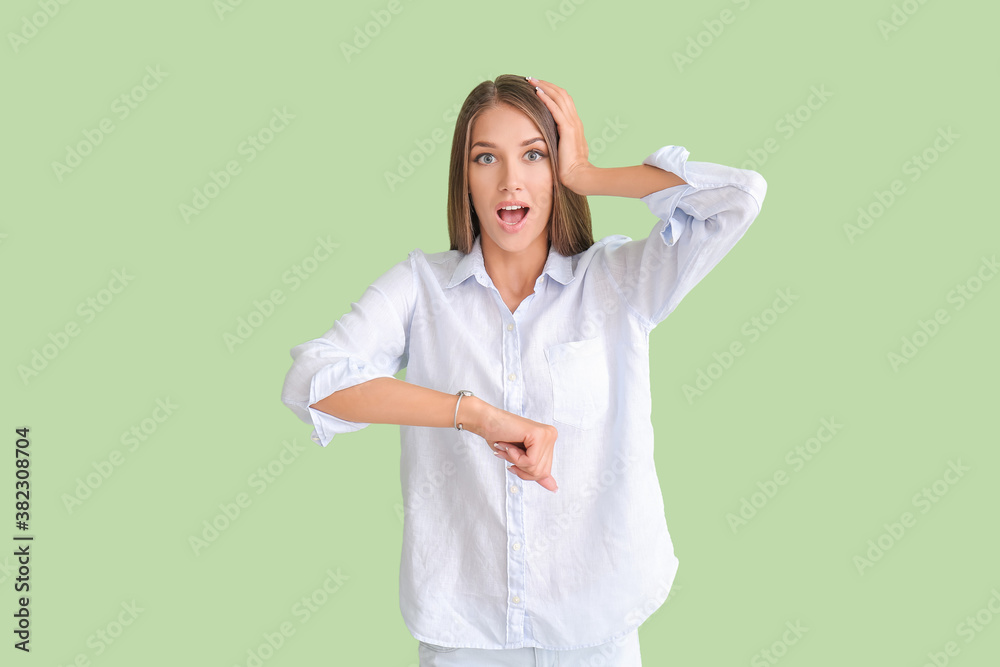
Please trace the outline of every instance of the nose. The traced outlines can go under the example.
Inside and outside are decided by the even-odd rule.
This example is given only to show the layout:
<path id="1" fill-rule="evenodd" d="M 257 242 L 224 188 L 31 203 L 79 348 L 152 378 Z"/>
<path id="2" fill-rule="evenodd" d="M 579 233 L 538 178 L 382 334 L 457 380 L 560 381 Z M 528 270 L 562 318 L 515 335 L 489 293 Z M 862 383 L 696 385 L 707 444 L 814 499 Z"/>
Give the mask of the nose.
<path id="1" fill-rule="evenodd" d="M 510 191 L 521 190 L 523 187 L 523 178 L 520 169 L 520 165 L 511 163 L 503 168 L 500 178 L 500 185 L 502 190 Z"/>

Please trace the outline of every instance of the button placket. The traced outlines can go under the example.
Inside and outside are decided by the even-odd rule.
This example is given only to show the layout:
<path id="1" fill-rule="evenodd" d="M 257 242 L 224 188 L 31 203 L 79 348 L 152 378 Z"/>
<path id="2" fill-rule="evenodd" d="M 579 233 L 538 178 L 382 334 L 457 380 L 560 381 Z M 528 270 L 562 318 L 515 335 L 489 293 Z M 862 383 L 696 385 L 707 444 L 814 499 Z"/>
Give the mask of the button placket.
<path id="1" fill-rule="evenodd" d="M 526 578 L 523 543 L 524 542 L 523 495 L 519 492 L 522 481 L 512 473 L 504 472 L 510 482 L 506 486 L 507 540 L 509 547 L 507 551 L 507 564 L 509 599 L 507 611 L 507 642 L 516 644 L 525 641 L 524 625 L 525 615 L 523 602 L 525 591 L 524 587 Z M 514 322 L 508 321 L 504 337 L 504 367 L 506 374 L 504 397 L 504 409 L 515 414 L 521 414 L 524 393 L 518 335 L 516 328 L 516 315 L 510 315 Z"/>

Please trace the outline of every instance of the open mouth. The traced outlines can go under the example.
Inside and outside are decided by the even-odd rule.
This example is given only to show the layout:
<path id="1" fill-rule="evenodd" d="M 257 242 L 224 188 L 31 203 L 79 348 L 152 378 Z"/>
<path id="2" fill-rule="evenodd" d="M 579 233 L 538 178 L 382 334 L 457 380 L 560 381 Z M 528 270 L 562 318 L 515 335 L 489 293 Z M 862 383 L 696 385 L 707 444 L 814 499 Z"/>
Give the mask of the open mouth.
<path id="1" fill-rule="evenodd" d="M 514 226 L 522 222 L 529 212 L 529 207 L 525 205 L 508 205 L 510 206 L 499 207 L 496 212 L 498 217 L 501 222 L 509 226 Z"/>

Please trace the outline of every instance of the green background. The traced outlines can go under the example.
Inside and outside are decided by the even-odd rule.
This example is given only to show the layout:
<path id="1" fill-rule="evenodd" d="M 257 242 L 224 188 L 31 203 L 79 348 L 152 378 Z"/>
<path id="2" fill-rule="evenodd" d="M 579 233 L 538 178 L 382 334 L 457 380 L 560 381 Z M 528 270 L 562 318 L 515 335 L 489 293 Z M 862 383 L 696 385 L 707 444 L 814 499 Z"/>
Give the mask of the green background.
<path id="1" fill-rule="evenodd" d="M 597 167 L 634 166 L 662 145 L 683 145 L 695 160 L 755 167 L 769 182 L 763 211 L 744 238 L 650 337 L 656 461 L 679 568 L 671 598 L 639 628 L 644 664 L 770 664 L 760 651 L 775 650 L 782 665 L 921 664 L 955 641 L 949 665 L 988 666 L 1000 651 L 1000 581 L 997 532 L 996 337 L 1000 280 L 975 281 L 1000 244 L 994 205 L 996 129 L 996 5 L 985 3 L 602 2 L 400 3 L 330 4 L 249 0 L 222 14 L 210 0 L 151 4 L 104 0 L 63 5 L 18 0 L 4 4 L 2 175 L 0 277 L 3 282 L 3 423 L 8 454 L 0 478 L 12 555 L 15 427 L 31 427 L 31 654 L 13 650 L 14 557 L 0 558 L 5 664 L 68 665 L 81 655 L 95 665 L 239 665 L 285 622 L 295 631 L 264 665 L 416 665 L 418 652 L 397 608 L 401 531 L 398 426 L 376 424 L 319 448 L 279 398 L 292 347 L 326 332 L 373 280 L 415 248 L 434 253 L 449 248 L 445 212 L 448 157 L 456 110 L 477 82 L 506 73 L 534 75 L 566 89 L 576 102 Z M 595 236 L 646 237 L 657 221 L 637 199 L 591 197 Z M 179 210 L 232 159 L 242 171 L 188 222 Z M 244 343 L 227 347 L 225 337 L 277 288 L 284 299 Z M 853 243 L 845 229 L 898 178 L 906 189 Z M 252 503 L 198 554 L 189 542 L 244 492 Z M 788 480 L 735 531 L 727 518 L 781 470 Z M 239 146 L 267 126 L 276 108 L 295 116 L 251 162 Z M 115 126 L 69 174 L 52 168 L 104 120 Z M 74 321 L 80 329 L 42 370 L 24 380 L 18 371 Z M 800 470 L 785 456 L 817 434 L 824 418 L 843 425 Z M 901 366 L 889 361 L 939 308 L 949 319 Z M 770 308 L 780 289 L 799 297 L 755 341 L 742 329 Z M 340 245 L 298 286 L 283 278 L 313 252 L 320 236 Z M 385 178 L 436 132 L 447 138 L 394 188 Z M 122 268 L 134 278 L 88 321 L 78 305 L 101 294 Z M 294 607 L 322 587 L 330 572 L 340 573 L 340 587 L 306 619 Z M 118 450 L 120 465 L 79 503 L 65 500 Z M 109 645 L 97 639 L 133 601 L 142 611 Z M 342 50 L 374 17 L 392 18 L 349 59 Z M 746 351 L 721 372 L 710 365 L 738 340 Z M 121 435 L 145 421 L 150 433 L 131 451 Z M 717 375 L 701 396 L 684 396 L 701 371 Z M 914 180 L 905 163 L 925 152 L 934 162 Z M 867 568 L 857 564 L 880 538 L 891 546 Z M 809 628 L 795 644 L 781 646 L 787 622 Z M 627 126 L 608 144 L 595 141 L 609 121 Z M 906 511 L 916 520 L 896 539 L 886 532 Z M 162 423 L 151 421 L 158 399 L 178 406 Z M 951 295 L 959 284 L 980 290 L 960 308 Z M 252 475 L 269 464 L 282 471 L 262 488 Z M 274 464 L 287 442 L 303 448 L 287 465 Z M 941 153 L 933 142 L 948 127 L 958 138 Z M 821 105 L 807 106 L 813 86 L 831 94 Z M 124 95 L 136 103 L 124 119 L 114 101 Z M 148 66 L 166 76 L 141 90 Z M 969 469 L 947 483 L 949 461 Z M 895 9 L 899 29 L 882 34 Z M 959 625 L 979 613 L 979 631 Z M 795 132 L 779 129 L 798 112 Z M 935 501 L 913 502 L 928 487 Z"/>

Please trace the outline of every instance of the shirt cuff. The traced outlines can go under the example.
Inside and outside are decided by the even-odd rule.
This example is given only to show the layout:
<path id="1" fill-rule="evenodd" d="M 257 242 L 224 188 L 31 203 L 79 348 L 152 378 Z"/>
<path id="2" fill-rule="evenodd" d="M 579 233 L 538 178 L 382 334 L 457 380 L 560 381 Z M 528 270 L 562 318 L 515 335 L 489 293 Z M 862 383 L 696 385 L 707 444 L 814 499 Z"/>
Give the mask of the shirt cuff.
<path id="1" fill-rule="evenodd" d="M 690 190 L 696 188 L 697 184 L 691 182 L 687 162 L 690 153 L 683 146 L 663 146 L 644 160 L 643 164 L 654 166 L 679 176 L 685 183 L 658 191 L 641 198 L 653 214 L 666 223 L 660 230 L 660 235 L 666 245 L 671 247 L 682 236 L 687 227 L 687 215 L 682 211 L 675 214 L 677 206 L 682 196 Z"/>
<path id="2" fill-rule="evenodd" d="M 309 402 L 307 408 L 313 423 L 314 429 L 310 437 L 317 444 L 326 447 L 335 435 L 359 430 L 371 424 L 363 422 L 355 422 L 344 420 L 309 406 L 337 391 L 359 384 L 378 377 L 396 377 L 375 371 L 367 366 L 365 362 L 354 357 L 348 357 L 335 363 L 324 366 L 314 374 L 310 383 Z"/>

